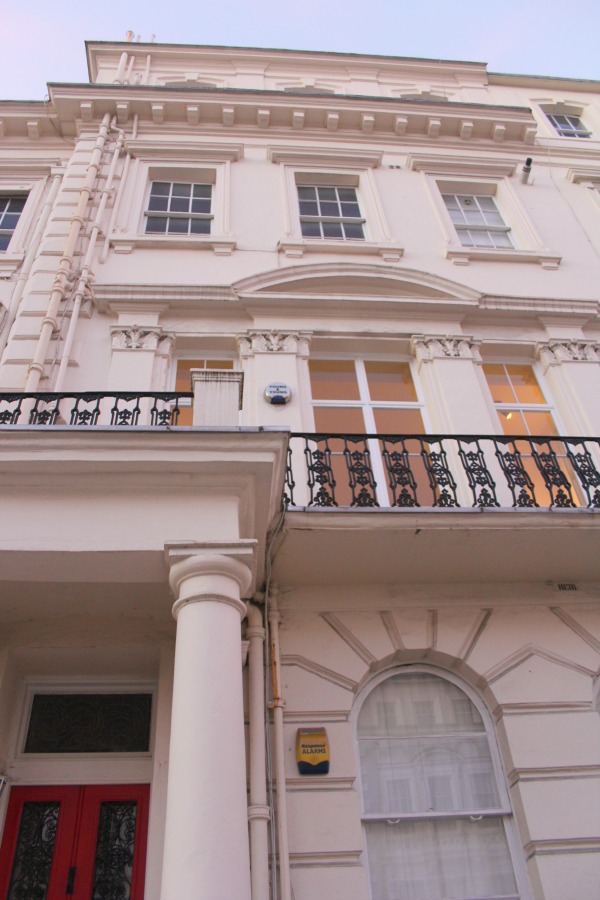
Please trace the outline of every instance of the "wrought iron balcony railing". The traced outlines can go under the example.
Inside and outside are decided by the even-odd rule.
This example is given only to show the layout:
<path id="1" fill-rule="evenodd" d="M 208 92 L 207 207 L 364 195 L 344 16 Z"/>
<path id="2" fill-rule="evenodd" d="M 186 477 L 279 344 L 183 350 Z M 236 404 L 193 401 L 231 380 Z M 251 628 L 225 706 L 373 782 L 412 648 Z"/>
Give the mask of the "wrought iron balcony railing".
<path id="1" fill-rule="evenodd" d="M 36 393 L 28 394 L 0 393 L 0 425 L 73 426 L 173 426 L 184 423 L 182 419 L 190 416 L 193 393 L 157 392 L 87 392 L 83 393 Z"/>
<path id="2" fill-rule="evenodd" d="M 600 438 L 542 436 L 412 435 L 356 435 L 292 433 L 290 439 L 284 501 L 289 507 L 360 508 L 378 507 L 409 508 L 583 508 L 600 509 Z M 163 392 L 89 392 L 81 393 L 0 393 L 0 426 L 135 427 L 173 427 L 192 424 L 193 393 Z"/>
<path id="3" fill-rule="evenodd" d="M 586 507 L 600 509 L 600 439 L 569 437 L 442 435 L 367 435 L 291 434 L 285 499 L 289 506 L 314 507 L 389 507 L 405 509 L 423 507 L 466 508 L 563 508 Z"/>

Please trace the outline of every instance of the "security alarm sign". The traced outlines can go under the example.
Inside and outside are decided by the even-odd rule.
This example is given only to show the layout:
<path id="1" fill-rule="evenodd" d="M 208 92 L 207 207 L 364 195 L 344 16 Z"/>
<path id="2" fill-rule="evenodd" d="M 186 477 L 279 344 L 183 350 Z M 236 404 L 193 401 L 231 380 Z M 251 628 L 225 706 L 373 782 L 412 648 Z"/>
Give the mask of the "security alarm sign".
<path id="1" fill-rule="evenodd" d="M 298 769 L 301 775 L 317 775 L 329 773 L 330 757 L 328 738 L 325 728 L 316 728 L 314 729 L 298 729 L 297 734 L 296 749 Z"/>
<path id="2" fill-rule="evenodd" d="M 278 382 L 274 382 L 267 385 L 264 392 L 265 401 L 275 405 L 283 405 L 288 403 L 291 398 L 291 390 L 288 385 Z"/>

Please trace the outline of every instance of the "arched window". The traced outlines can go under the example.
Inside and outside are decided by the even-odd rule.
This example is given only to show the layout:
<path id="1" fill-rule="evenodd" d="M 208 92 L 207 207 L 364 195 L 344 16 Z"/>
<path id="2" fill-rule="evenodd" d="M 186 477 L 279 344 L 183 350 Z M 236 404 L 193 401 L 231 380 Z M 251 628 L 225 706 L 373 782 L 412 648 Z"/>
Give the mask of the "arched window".
<path id="1" fill-rule="evenodd" d="M 372 900 L 484 900 L 515 900 L 524 896 L 519 890 L 509 847 L 510 808 L 507 790 L 502 781 L 499 758 L 480 709 L 453 679 L 420 667 L 411 667 L 381 679 L 366 697 L 358 714 L 357 727 L 363 802 L 363 817 Z"/>

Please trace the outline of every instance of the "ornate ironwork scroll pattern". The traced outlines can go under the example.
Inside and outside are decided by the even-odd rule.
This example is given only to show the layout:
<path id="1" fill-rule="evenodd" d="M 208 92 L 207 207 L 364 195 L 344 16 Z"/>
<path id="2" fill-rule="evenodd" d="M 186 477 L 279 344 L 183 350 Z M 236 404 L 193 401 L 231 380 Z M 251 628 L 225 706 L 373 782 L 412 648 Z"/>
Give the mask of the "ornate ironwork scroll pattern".
<path id="1" fill-rule="evenodd" d="M 410 466 L 410 456 L 403 438 L 394 439 L 386 438 L 381 440 L 382 454 L 392 498 L 392 506 L 406 508 L 419 506 L 417 498 L 417 484 Z M 394 448 L 390 450 L 388 446 L 391 442 Z M 397 449 L 399 444 L 401 449 Z"/>
<path id="2" fill-rule="evenodd" d="M 351 507 L 374 507 L 379 505 L 376 495 L 376 483 L 374 479 L 369 448 L 366 440 L 360 439 L 347 438 L 344 442 L 344 449 L 343 453 L 346 463 L 348 474 L 348 481 L 352 496 Z M 349 449 L 349 441 L 354 447 L 360 444 L 360 449 Z"/>
<path id="3" fill-rule="evenodd" d="M 151 705 L 151 694 L 35 694 L 33 702 L 24 753 L 80 753 L 103 752 L 146 752 L 149 748 Z"/>
<path id="4" fill-rule="evenodd" d="M 497 441 L 495 441 L 495 454 L 505 476 L 513 497 L 513 507 L 528 508 L 538 507 L 533 482 L 525 468 L 521 455 L 515 443 L 511 441 L 507 450 Z"/>
<path id="5" fill-rule="evenodd" d="M 470 488 L 473 495 L 473 506 L 482 508 L 496 507 L 500 505 L 497 500 L 495 489 L 496 485 L 487 467 L 484 454 L 478 440 L 467 441 L 463 439 L 458 441 L 460 459 L 467 476 Z M 475 444 L 476 449 L 464 450 L 463 443 Z"/>
<path id="6" fill-rule="evenodd" d="M 148 400 L 150 426 L 174 426 L 178 424 L 181 402 L 192 402 L 193 397 L 191 393 L 144 392 L 134 393 L 115 392 L 111 393 L 95 392 L 86 392 L 75 394 L 51 393 L 21 394 L 0 393 L 0 426 L 20 425 L 90 427 L 99 425 L 128 426 L 147 424 L 142 418 L 143 400 Z"/>
<path id="7" fill-rule="evenodd" d="M 283 503 L 284 508 L 294 504 L 294 495 L 295 481 L 293 475 L 293 461 L 291 445 L 288 445 L 287 454 L 287 459 L 284 490 Z"/>
<path id="8" fill-rule="evenodd" d="M 60 802 L 28 802 L 23 805 L 10 883 L 6 900 L 46 900 L 54 852 L 60 806 Z"/>
<path id="9" fill-rule="evenodd" d="M 94 877 L 92 893 L 92 900 L 130 900 L 137 813 L 137 802 L 108 801 L 101 804 L 94 870 Z"/>
<path id="10" fill-rule="evenodd" d="M 571 441 L 566 443 L 567 456 L 579 480 L 588 500 L 588 507 L 595 508 L 600 508 L 600 473 L 596 468 L 591 454 L 581 440 L 577 445 L 580 449 L 576 452 L 570 446 L 576 442 Z"/>
<path id="11" fill-rule="evenodd" d="M 320 435 L 314 435 L 314 442 L 318 445 L 312 450 L 311 441 L 307 438 L 305 444 L 305 453 L 308 475 L 308 484 L 310 491 L 310 501 L 309 506 L 333 507 L 337 506 L 335 495 L 336 482 L 334 476 L 331 459 L 331 452 L 327 438 Z M 320 441 L 324 444 L 323 449 L 319 445 Z"/>
<path id="12" fill-rule="evenodd" d="M 448 466 L 447 456 L 441 441 L 421 440 L 421 455 L 424 462 L 434 499 L 433 505 L 441 507 L 459 507 L 456 492 L 457 485 Z M 430 449 L 434 443 L 439 446 L 439 450 Z M 429 448 L 426 450 L 426 443 Z"/>
<path id="13" fill-rule="evenodd" d="M 551 499 L 551 506 L 564 508 L 577 506 L 573 500 L 571 485 L 560 464 L 555 451 L 549 441 L 543 442 L 548 450 L 540 452 L 535 445 L 541 443 L 532 439 L 532 456 L 543 478 Z"/>

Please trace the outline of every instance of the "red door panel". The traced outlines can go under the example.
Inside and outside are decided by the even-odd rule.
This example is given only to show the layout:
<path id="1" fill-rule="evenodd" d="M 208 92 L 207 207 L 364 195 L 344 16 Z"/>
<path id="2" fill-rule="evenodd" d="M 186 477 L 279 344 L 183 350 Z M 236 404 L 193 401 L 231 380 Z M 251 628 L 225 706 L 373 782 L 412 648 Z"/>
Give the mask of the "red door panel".
<path id="1" fill-rule="evenodd" d="M 11 790 L 3 839 L 0 849 L 0 900 L 8 900 L 29 895 L 51 900 L 92 900 L 111 890 L 130 900 L 143 900 L 149 796 L 149 785 L 16 787 Z"/>

